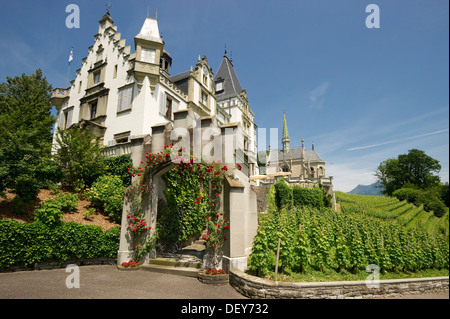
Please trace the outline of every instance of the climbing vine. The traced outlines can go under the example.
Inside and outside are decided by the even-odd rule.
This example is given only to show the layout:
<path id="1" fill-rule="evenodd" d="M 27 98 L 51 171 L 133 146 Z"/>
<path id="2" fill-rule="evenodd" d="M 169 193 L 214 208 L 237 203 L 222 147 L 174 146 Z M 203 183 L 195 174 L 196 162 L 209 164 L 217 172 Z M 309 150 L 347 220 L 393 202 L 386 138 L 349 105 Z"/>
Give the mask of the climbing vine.
<path id="1" fill-rule="evenodd" d="M 184 148 L 174 149 L 173 144 L 165 145 L 163 152 L 155 153 L 146 153 L 145 159 L 136 167 L 131 166 L 128 170 L 132 177 L 139 177 L 140 182 L 138 189 L 141 194 L 153 191 L 147 187 L 149 175 L 159 167 L 170 162 L 176 165 L 163 175 L 166 186 L 167 207 L 158 210 L 157 234 L 160 242 L 182 243 L 192 236 L 199 236 L 206 229 L 203 239 L 206 241 L 206 245 L 217 252 L 228 238 L 229 222 L 220 210 L 223 187 L 223 182 L 230 169 L 219 161 L 211 163 L 202 162 L 199 158 L 188 154 Z M 150 230 L 144 219 L 139 216 L 130 216 L 129 221 L 138 222 L 138 225 L 130 225 L 130 230 L 135 229 L 135 233 L 140 235 L 144 232 Z M 241 170 L 241 165 L 237 164 L 235 168 Z M 139 226 L 139 233 L 136 232 L 137 226 Z"/>

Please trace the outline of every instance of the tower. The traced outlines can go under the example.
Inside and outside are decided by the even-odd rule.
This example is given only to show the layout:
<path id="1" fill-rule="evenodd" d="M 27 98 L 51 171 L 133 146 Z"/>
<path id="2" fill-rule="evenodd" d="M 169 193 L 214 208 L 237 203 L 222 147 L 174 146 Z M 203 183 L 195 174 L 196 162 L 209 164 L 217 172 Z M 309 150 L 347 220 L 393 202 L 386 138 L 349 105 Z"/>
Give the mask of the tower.
<path id="1" fill-rule="evenodd" d="M 153 18 L 147 17 L 138 35 L 135 36 L 134 41 L 135 39 L 136 58 L 134 63 L 133 74 L 138 83 L 138 88 L 141 89 L 145 77 L 149 77 L 151 90 L 153 92 L 156 84 L 159 80 L 160 68 L 160 63 L 163 59 L 163 56 L 168 63 L 172 61 L 168 59 L 168 54 L 164 55 L 164 42 L 160 35 L 157 19 Z"/>

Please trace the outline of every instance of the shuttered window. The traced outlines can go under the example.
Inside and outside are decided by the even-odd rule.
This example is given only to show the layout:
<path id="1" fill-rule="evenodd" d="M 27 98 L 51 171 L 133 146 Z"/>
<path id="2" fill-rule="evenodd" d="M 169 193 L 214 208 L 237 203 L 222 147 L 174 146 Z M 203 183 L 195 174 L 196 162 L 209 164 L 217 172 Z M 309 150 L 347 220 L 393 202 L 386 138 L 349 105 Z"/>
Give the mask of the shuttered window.
<path id="1" fill-rule="evenodd" d="M 121 89 L 119 89 L 118 100 L 118 112 L 124 111 L 130 109 L 131 109 L 132 102 L 133 96 L 133 86 L 129 86 Z"/>

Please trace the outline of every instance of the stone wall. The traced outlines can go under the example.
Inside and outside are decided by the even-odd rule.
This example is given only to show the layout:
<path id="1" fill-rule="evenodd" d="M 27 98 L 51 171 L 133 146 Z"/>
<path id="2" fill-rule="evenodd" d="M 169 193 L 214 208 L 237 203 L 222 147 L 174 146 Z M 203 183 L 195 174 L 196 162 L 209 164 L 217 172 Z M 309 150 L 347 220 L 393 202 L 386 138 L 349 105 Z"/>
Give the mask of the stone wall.
<path id="1" fill-rule="evenodd" d="M 352 298 L 356 299 L 369 298 L 384 296 L 394 296 L 402 294 L 412 294 L 436 292 L 447 291 L 449 288 L 449 277 L 418 278 L 412 279 L 379 280 L 379 288 L 368 288 L 365 281 L 325 282 L 314 282 L 298 283 L 276 282 L 265 280 L 261 278 L 250 275 L 238 270 L 232 270 L 230 274 L 229 282 L 236 290 L 245 296 L 251 298 L 260 299 L 264 298 L 269 299 L 343 299 Z"/>

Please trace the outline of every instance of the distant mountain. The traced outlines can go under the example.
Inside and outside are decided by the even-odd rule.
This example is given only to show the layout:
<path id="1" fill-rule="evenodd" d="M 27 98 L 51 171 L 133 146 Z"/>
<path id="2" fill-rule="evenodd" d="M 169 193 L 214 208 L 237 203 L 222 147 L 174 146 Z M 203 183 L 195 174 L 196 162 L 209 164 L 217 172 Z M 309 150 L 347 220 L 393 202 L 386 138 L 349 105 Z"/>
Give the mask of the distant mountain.
<path id="1" fill-rule="evenodd" d="M 359 185 L 349 192 L 348 193 L 352 194 L 363 195 L 382 196 L 382 192 L 381 183 L 377 182 L 370 185 Z"/>

